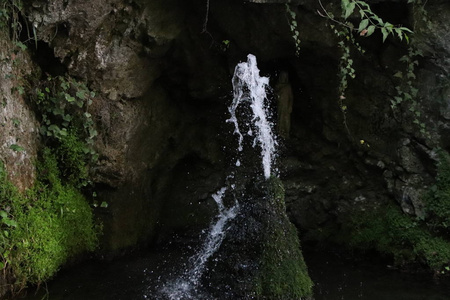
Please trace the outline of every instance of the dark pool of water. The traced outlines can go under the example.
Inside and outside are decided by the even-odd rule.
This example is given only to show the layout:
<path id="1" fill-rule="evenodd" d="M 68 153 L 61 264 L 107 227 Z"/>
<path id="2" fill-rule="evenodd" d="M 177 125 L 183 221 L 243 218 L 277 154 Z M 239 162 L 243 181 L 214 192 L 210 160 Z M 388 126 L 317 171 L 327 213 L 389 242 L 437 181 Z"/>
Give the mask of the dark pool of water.
<path id="1" fill-rule="evenodd" d="M 310 276 L 315 283 L 314 294 L 316 300 L 341 300 L 339 299 L 352 300 L 360 299 L 369 300 L 450 300 L 450 278 L 435 279 L 432 274 L 415 274 L 403 272 L 397 269 L 392 268 L 389 263 L 378 258 L 355 259 L 348 256 L 343 256 L 336 252 L 324 251 L 310 251 L 305 252 L 305 259 L 309 267 Z"/>
<path id="2" fill-rule="evenodd" d="M 47 299 L 54 300 L 120 300 L 163 299 L 159 292 L 165 282 L 181 273 L 185 267 L 180 267 L 187 260 L 181 253 L 193 251 L 188 249 L 175 248 L 151 252 L 144 255 L 137 255 L 110 262 L 88 261 L 68 270 L 61 271 L 56 278 L 47 285 L 48 294 L 42 286 L 37 293 L 30 291 L 27 296 L 20 299 L 35 300 Z M 391 269 L 381 261 L 360 260 L 356 261 L 348 258 L 343 258 L 337 254 L 323 251 L 306 251 L 305 256 L 311 276 L 315 284 L 315 300 L 361 300 L 450 300 L 450 279 L 435 280 L 431 275 L 423 274 L 410 274 Z"/>

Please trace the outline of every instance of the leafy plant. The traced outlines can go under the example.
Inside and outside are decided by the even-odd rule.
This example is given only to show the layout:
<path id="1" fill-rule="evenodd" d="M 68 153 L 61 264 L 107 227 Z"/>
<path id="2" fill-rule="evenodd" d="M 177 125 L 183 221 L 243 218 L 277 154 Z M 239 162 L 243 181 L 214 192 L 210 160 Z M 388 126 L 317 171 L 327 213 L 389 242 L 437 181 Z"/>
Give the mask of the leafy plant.
<path id="1" fill-rule="evenodd" d="M 8 147 L 12 150 L 17 152 L 21 152 L 25 150 L 24 148 L 16 144 L 12 144 Z"/>
<path id="2" fill-rule="evenodd" d="M 23 4 L 21 0 L 3 0 L 0 9 L 0 28 L 9 28 L 11 33 L 11 37 L 13 41 L 18 41 L 18 38 L 22 29 L 22 25 L 19 21 L 19 15 L 23 8 Z"/>
<path id="3" fill-rule="evenodd" d="M 59 76 L 55 77 L 50 76 L 36 90 L 34 99 L 41 114 L 42 120 L 40 132 L 44 136 L 51 141 L 61 144 L 65 138 L 69 135 L 69 131 L 79 136 L 80 139 L 84 139 L 85 145 L 83 152 L 91 157 L 95 162 L 97 155 L 93 148 L 94 139 L 98 134 L 95 128 L 92 116 L 89 112 L 89 107 L 92 102 L 92 98 L 95 97 L 95 92 L 89 90 L 85 84 L 77 81 L 72 78 Z"/>
<path id="4" fill-rule="evenodd" d="M 295 43 L 296 49 L 296 55 L 299 56 L 300 54 L 300 48 L 301 41 L 299 35 L 300 35 L 298 29 L 298 24 L 296 20 L 296 12 L 292 11 L 288 3 L 285 4 L 285 5 L 288 16 L 291 33 Z"/>
<path id="5" fill-rule="evenodd" d="M 435 232 L 446 234 L 450 234 L 450 156 L 445 150 L 438 150 L 439 160 L 437 164 L 437 175 L 435 184 L 431 186 L 428 193 L 425 198 L 425 200 L 427 207 L 427 213 L 429 214 L 430 218 L 429 224 Z"/>
<path id="6" fill-rule="evenodd" d="M 337 24 L 347 28 L 353 32 L 357 32 L 360 36 L 369 37 L 377 30 L 381 30 L 383 42 L 384 42 L 390 34 L 401 40 L 405 39 L 408 43 L 409 39 L 408 34 L 414 33 L 409 28 L 402 26 L 397 26 L 384 20 L 372 11 L 370 5 L 364 1 L 358 0 L 341 0 L 341 19 L 335 18 L 333 14 L 327 11 L 320 0 L 319 1 L 322 10 L 318 12 L 321 16 L 329 19 Z M 350 17 L 353 17 L 358 15 L 359 23 L 356 24 L 350 21 Z"/>
<path id="7" fill-rule="evenodd" d="M 422 51 L 418 50 L 411 46 L 408 50 L 408 53 L 400 58 L 400 62 L 405 63 L 405 71 L 397 71 L 393 76 L 398 80 L 398 84 L 396 87 L 396 94 L 391 101 L 391 107 L 394 112 L 403 104 L 407 104 L 407 109 L 410 113 L 414 124 L 419 128 L 419 132 L 425 136 L 430 137 L 429 133 L 426 129 L 426 124 L 421 119 L 422 113 L 417 99 L 418 95 L 418 90 L 415 86 L 414 82 L 416 78 L 415 70 L 419 63 L 417 58 L 422 55 Z"/>
<path id="8" fill-rule="evenodd" d="M 350 48 L 352 45 L 360 54 L 365 52 L 360 45 L 355 39 L 355 34 L 364 37 L 369 37 L 377 30 L 381 31 L 383 43 L 390 34 L 401 41 L 404 40 L 409 43 L 409 34 L 413 33 L 409 28 L 401 26 L 396 26 L 391 23 L 385 21 L 371 10 L 370 5 L 364 1 L 356 0 L 341 0 L 341 16 L 337 18 L 323 6 L 322 2 L 318 0 L 322 11 L 318 11 L 321 16 L 328 19 L 333 22 L 330 26 L 335 34 L 339 39 L 338 45 L 341 50 L 341 56 L 339 64 L 339 70 L 338 75 L 339 79 L 338 98 L 339 106 L 343 115 L 343 123 L 350 137 L 351 135 L 347 123 L 347 105 L 345 105 L 346 93 L 348 86 L 348 82 L 356 77 L 356 72 L 353 66 L 353 61 Z M 355 18 L 359 20 L 357 23 L 354 23 Z"/>
<path id="9" fill-rule="evenodd" d="M 408 43 L 409 39 L 408 34 L 413 33 L 409 28 L 401 26 L 396 26 L 388 22 L 384 21 L 377 15 L 371 10 L 370 6 L 366 2 L 357 0 L 341 0 L 341 5 L 344 19 L 348 19 L 351 15 L 355 13 L 359 13 L 360 17 L 360 22 L 356 30 L 361 36 L 369 36 L 373 34 L 376 29 L 380 30 L 382 34 L 383 43 L 389 35 L 395 36 L 402 41 L 405 38 Z"/>

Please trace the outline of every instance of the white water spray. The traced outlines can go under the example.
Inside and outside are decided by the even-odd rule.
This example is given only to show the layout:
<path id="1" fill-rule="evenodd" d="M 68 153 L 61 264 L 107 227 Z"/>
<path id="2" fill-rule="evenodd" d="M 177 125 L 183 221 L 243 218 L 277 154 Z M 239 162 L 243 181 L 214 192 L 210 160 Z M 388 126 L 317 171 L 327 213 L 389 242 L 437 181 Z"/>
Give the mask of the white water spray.
<path id="1" fill-rule="evenodd" d="M 266 90 L 269 86 L 269 77 L 260 77 L 255 55 L 249 54 L 247 57 L 247 62 L 240 63 L 236 66 L 232 82 L 234 99 L 229 109 L 231 116 L 226 122 L 232 122 L 235 126 L 234 134 L 238 135 L 239 143 L 238 148 L 239 152 L 243 150 L 243 136 L 240 131 L 236 113 L 237 108 L 243 103 L 249 102 L 253 114 L 252 121 L 256 127 L 256 135 L 254 139 L 253 146 L 259 145 L 261 148 L 261 153 L 264 175 L 266 179 L 270 177 L 272 164 L 274 160 L 276 143 L 272 130 L 272 126 L 267 117 L 269 114 L 268 110 Z M 250 127 L 247 134 L 250 136 L 254 135 Z"/>
<path id="2" fill-rule="evenodd" d="M 249 54 L 247 62 L 238 64 L 235 69 L 232 83 L 234 96 L 233 101 L 229 108 L 231 116 L 227 121 L 233 123 L 235 127 L 234 134 L 238 134 L 238 151 L 242 152 L 244 136 L 240 131 L 236 111 L 239 106 L 243 103 L 248 103 L 253 113 L 250 122 L 253 122 L 256 128 L 256 133 L 255 135 L 249 123 L 248 128 L 247 135 L 253 137 L 253 147 L 260 146 L 264 175 L 266 179 L 270 177 L 272 164 L 274 160 L 276 143 L 273 137 L 272 124 L 268 121 L 267 98 L 266 91 L 269 81 L 268 77 L 260 77 L 256 62 L 255 56 Z M 168 284 L 163 288 L 163 292 L 170 300 L 191 299 L 197 299 L 200 297 L 197 293 L 201 278 L 205 270 L 207 261 L 219 248 L 225 238 L 227 227 L 227 223 L 237 215 L 239 208 L 237 201 L 231 208 L 226 208 L 223 201 L 227 191 L 227 187 L 223 187 L 216 193 L 212 197 L 216 202 L 218 209 L 218 214 L 215 220 L 211 225 L 209 229 L 208 235 L 200 250 L 197 254 L 190 258 L 190 263 L 191 267 L 179 278 L 175 281 Z M 235 167 L 240 167 L 242 163 L 238 158 L 235 163 Z M 235 183 L 231 182 L 230 186 L 233 191 L 235 187 Z M 226 180 L 233 180 L 234 176 L 230 175 Z"/>
<path id="3" fill-rule="evenodd" d="M 190 262 L 191 268 L 180 278 L 174 282 L 168 285 L 163 289 L 163 293 L 167 295 L 170 300 L 191 299 L 197 299 L 196 290 L 199 285 L 199 282 L 204 272 L 208 259 L 217 251 L 225 237 L 226 231 L 225 226 L 229 220 L 234 218 L 236 215 L 239 207 L 238 203 L 228 209 L 224 206 L 223 201 L 227 188 L 224 187 L 214 194 L 212 196 L 216 203 L 219 211 L 216 221 L 211 224 L 208 235 L 201 249 L 197 254 L 190 258 Z"/>

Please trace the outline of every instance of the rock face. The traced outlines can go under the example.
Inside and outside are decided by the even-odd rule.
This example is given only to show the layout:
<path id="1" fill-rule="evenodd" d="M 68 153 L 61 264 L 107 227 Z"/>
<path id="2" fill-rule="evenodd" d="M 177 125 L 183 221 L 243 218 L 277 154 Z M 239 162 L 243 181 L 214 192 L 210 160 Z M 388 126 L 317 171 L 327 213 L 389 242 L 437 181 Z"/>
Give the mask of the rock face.
<path id="1" fill-rule="evenodd" d="M 203 284 L 215 298 L 228 299 L 247 299 L 251 298 L 264 299 L 304 299 L 312 295 L 312 286 L 302 254 L 296 230 L 287 217 L 284 201 L 284 190 L 281 181 L 273 177 L 266 181 L 249 182 L 240 198 L 239 213 L 230 223 L 226 236 L 219 251 L 209 261 Z"/>
<path id="2" fill-rule="evenodd" d="M 34 66 L 28 54 L 21 50 L 10 41 L 5 32 L 0 30 L 0 68 L 2 76 L 0 83 L 0 159 L 5 166 L 9 176 L 9 180 L 21 191 L 32 186 L 36 175 L 34 164 L 39 143 L 39 129 L 37 121 L 33 111 L 25 97 L 25 92 L 27 83 L 23 78 L 30 75 L 34 70 Z"/>
<path id="3" fill-rule="evenodd" d="M 399 94 L 396 87 L 404 86 L 399 74 L 406 78 L 406 65 L 398 59 L 408 53 L 408 46 L 390 35 L 383 44 L 380 32 L 368 38 L 356 36 L 356 41 L 367 51 L 362 55 L 352 45 L 351 52 L 356 78 L 349 81 L 345 99 L 338 97 L 341 51 L 338 38 L 329 27 L 330 21 L 316 13 L 323 8 L 314 0 L 284 1 L 117 0 L 65 1 L 34 0 L 25 10 L 24 16 L 36 30 L 39 49 L 34 54 L 34 60 L 44 72 L 53 75 L 67 74 L 86 82 L 97 94 L 91 108 L 99 134 L 95 146 L 101 158 L 92 170 L 92 178 L 100 200 L 109 203 L 108 209 L 98 209 L 98 214 L 103 220 L 105 233 L 103 244 L 105 251 L 119 251 L 137 244 L 163 240 L 172 234 L 205 227 L 212 213 L 211 196 L 225 175 L 224 169 L 234 150 L 225 134 L 233 129 L 224 124 L 226 107 L 230 99 L 232 69 L 249 53 L 256 54 L 263 73 L 269 74 L 274 85 L 281 73 L 288 74 L 294 97 L 289 140 L 281 140 L 280 169 L 286 190 L 286 200 L 289 216 L 308 238 L 317 240 L 327 227 L 338 227 L 345 218 L 355 213 L 369 210 L 393 199 L 405 214 L 423 217 L 425 205 L 421 196 L 434 181 L 436 157 L 434 147 L 450 150 L 449 130 L 450 64 L 447 18 L 450 8 L 447 1 L 428 1 L 424 7 L 428 12 L 428 21 L 424 23 L 419 11 L 400 1 L 370 1 L 374 11 L 393 24 L 416 25 L 413 46 L 424 54 L 416 57 L 414 88 L 418 89 L 417 104 L 405 100 L 393 110 L 390 101 Z M 0 143 L 2 157 L 14 172 L 22 174 L 15 184 L 25 187 L 33 178 L 32 158 L 36 152 L 37 138 L 35 121 L 24 100 L 10 101 L 12 81 L 1 81 L 0 87 L 7 100 L 1 109 L 5 112 Z M 290 3 L 290 9 L 295 13 L 301 49 L 297 56 L 285 3 Z M 338 5 L 332 1 L 321 1 L 328 11 L 338 11 Z M 12 143 L 22 147 L 25 151 L 10 150 Z M 13 138 L 19 131 L 23 134 L 19 141 Z M 2 69 L 11 67 L 8 62 L 2 62 Z"/>
<path id="4" fill-rule="evenodd" d="M 48 48 L 49 53 L 42 53 L 38 60 L 55 57 L 61 64 L 60 68 L 50 67 L 45 71 L 57 73 L 62 69 L 72 76 L 84 79 L 98 95 L 91 106 L 91 114 L 95 116 L 100 134 L 96 147 L 100 155 L 99 161 L 93 169 L 93 179 L 97 187 L 99 199 L 108 203 L 110 209 L 98 211 L 104 222 L 105 235 L 104 248 L 114 251 L 133 246 L 139 241 L 148 241 L 156 237 L 156 229 L 164 199 L 169 195 L 168 187 L 173 183 L 173 172 L 186 156 L 197 157 L 206 164 L 219 163 L 221 155 L 218 148 L 205 137 L 213 129 L 202 131 L 197 129 L 211 116 L 207 108 L 195 109 L 186 104 L 190 96 L 184 92 L 184 87 L 170 87 L 170 80 L 161 79 L 178 69 L 177 63 L 170 62 L 175 43 L 180 34 L 185 16 L 183 6 L 176 2 L 158 1 L 147 2 L 143 1 L 93 1 L 85 2 L 35 1 L 28 11 L 29 21 L 35 26 L 42 45 Z M 209 186 L 204 193 L 211 191 Z"/>

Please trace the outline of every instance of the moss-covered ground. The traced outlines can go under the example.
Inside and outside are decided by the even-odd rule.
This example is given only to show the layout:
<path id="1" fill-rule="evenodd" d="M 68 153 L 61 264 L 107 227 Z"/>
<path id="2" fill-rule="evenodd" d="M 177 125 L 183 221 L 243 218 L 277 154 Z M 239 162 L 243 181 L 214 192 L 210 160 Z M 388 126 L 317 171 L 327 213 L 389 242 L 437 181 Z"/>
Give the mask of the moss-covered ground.
<path id="1" fill-rule="evenodd" d="M 435 183 L 422 196 L 426 215 L 422 218 L 405 214 L 394 200 L 374 209 L 352 215 L 341 222 L 342 227 L 338 230 L 329 228 L 323 230 L 320 239 L 331 239 L 352 249 L 375 250 L 393 258 L 397 266 L 415 264 L 421 265 L 437 274 L 447 274 L 450 270 L 450 155 L 444 151 L 440 151 Z"/>
<path id="2" fill-rule="evenodd" d="M 49 279 L 67 262 L 83 252 L 95 250 L 97 243 L 97 230 L 94 224 L 92 209 L 78 187 L 79 183 L 84 178 L 69 176 L 67 180 L 63 180 L 60 169 L 61 160 L 69 159 L 69 164 L 76 163 L 70 157 L 59 152 L 47 148 L 42 151 L 41 160 L 37 163 L 38 177 L 34 186 L 24 193 L 20 193 L 7 179 L 7 171 L 2 163 L 0 167 L 0 267 L 5 281 L 9 282 L 8 289 L 12 292 L 22 289 L 28 284 L 39 284 Z M 83 167 L 83 161 L 78 161 L 78 169 Z M 86 173 L 78 172 L 82 177 Z"/>

